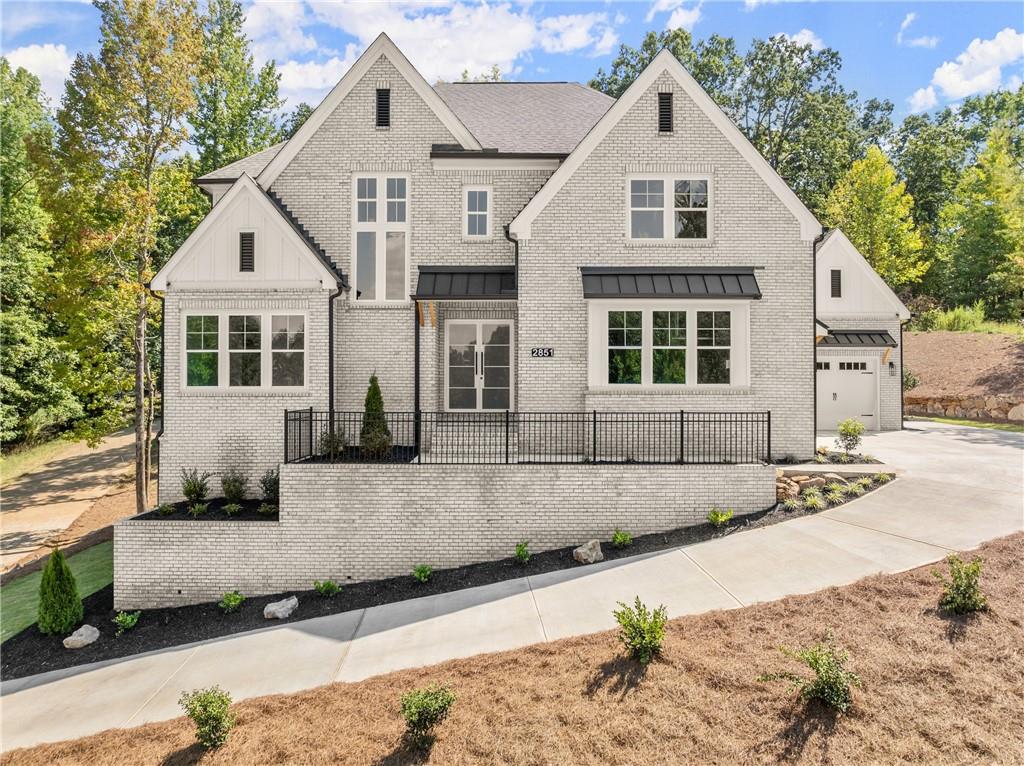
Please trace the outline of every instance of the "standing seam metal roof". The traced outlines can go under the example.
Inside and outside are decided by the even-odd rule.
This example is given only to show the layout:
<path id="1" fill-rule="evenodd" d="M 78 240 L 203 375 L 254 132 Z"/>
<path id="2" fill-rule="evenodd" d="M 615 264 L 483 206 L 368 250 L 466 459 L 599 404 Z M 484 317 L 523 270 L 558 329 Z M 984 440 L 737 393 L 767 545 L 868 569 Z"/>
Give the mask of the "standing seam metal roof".
<path id="1" fill-rule="evenodd" d="M 581 267 L 584 298 L 745 298 L 760 299 L 761 293 L 752 268 L 731 268 L 727 269 L 654 267 L 643 268 Z"/>

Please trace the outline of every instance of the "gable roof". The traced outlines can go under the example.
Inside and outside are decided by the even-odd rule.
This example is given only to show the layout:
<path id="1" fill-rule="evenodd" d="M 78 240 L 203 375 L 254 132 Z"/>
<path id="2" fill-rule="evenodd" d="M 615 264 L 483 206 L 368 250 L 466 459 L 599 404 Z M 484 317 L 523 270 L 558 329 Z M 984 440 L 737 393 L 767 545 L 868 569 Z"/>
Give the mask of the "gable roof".
<path id="1" fill-rule="evenodd" d="M 382 33 L 374 40 L 313 112 L 306 121 L 261 171 L 257 179 L 261 186 L 268 188 L 377 60 L 384 55 L 451 133 L 464 149 L 481 150 L 482 146 L 469 130 L 413 66 L 386 34 Z"/>
<path id="2" fill-rule="evenodd" d="M 251 193 L 267 211 L 280 218 L 284 223 L 294 242 L 299 245 L 299 251 L 305 253 L 316 270 L 320 272 L 325 284 L 345 284 L 344 278 L 325 257 L 321 256 L 316 247 L 282 211 L 255 181 L 247 174 L 243 173 L 193 231 L 185 241 L 152 279 L 150 283 L 150 289 L 164 291 L 169 286 L 168 278 L 175 268 L 184 261 L 196 244 L 207 231 L 212 228 L 231 206 L 232 201 L 246 191 Z"/>
<path id="3" fill-rule="evenodd" d="M 828 233 L 819 246 L 817 252 L 817 257 L 821 258 L 825 253 L 833 249 L 839 249 L 843 252 L 866 273 L 867 277 L 881 296 L 890 303 L 900 319 L 905 320 L 910 319 L 911 313 L 895 293 L 867 261 L 859 251 L 840 229 L 833 229 Z"/>
<path id="4" fill-rule="evenodd" d="M 578 83 L 568 82 L 483 82 L 479 83 L 439 83 L 433 88 L 471 131 L 484 147 L 503 153 L 539 153 L 568 155 L 614 103 L 614 99 Z"/>
<path id="5" fill-rule="evenodd" d="M 198 183 L 206 181 L 233 181 L 245 173 L 255 178 L 277 154 L 286 142 L 282 141 L 272 146 L 207 173 L 194 180 Z"/>
<path id="6" fill-rule="evenodd" d="M 800 225 L 802 239 L 810 241 L 820 234 L 822 225 L 729 118 L 667 49 L 663 49 L 595 125 L 539 191 L 509 225 L 510 234 L 520 239 L 529 239 L 531 224 L 584 161 L 612 129 L 655 82 L 660 75 L 666 72 L 674 78 L 683 90 L 730 142 L 792 213 Z"/>

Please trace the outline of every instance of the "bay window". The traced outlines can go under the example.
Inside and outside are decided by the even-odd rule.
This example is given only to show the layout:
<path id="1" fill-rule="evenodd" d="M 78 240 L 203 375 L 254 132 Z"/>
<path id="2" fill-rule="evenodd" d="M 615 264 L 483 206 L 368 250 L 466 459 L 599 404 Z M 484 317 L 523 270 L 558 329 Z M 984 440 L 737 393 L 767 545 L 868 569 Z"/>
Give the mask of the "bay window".
<path id="1" fill-rule="evenodd" d="M 628 202 L 629 210 L 629 239 L 634 240 L 709 240 L 711 199 L 709 178 L 686 173 L 657 177 L 633 178 L 629 180 Z"/>
<path id="2" fill-rule="evenodd" d="M 184 325 L 183 361 L 185 372 L 183 383 L 186 388 L 229 389 L 302 388 L 305 384 L 305 315 L 270 312 L 243 312 L 225 311 L 186 315 Z"/>
<path id="3" fill-rule="evenodd" d="M 360 175 L 355 179 L 353 216 L 354 246 L 353 267 L 357 301 L 406 301 L 409 293 L 408 243 L 409 235 L 408 202 L 408 179 L 402 176 L 384 175 Z"/>

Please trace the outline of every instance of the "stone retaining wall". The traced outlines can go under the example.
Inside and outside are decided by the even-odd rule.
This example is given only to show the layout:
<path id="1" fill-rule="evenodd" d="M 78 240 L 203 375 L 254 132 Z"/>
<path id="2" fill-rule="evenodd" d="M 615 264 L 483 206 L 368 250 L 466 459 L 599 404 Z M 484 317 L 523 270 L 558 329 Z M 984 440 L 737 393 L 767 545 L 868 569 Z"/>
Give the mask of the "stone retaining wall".
<path id="1" fill-rule="evenodd" d="M 127 519 L 114 526 L 114 596 L 116 609 L 152 608 L 216 600 L 227 591 L 237 589 L 248 596 L 311 588 L 313 580 L 331 578 L 340 583 L 408 574 L 417 563 L 445 568 L 511 556 L 518 541 L 527 539 L 533 552 L 577 544 L 593 538 L 608 540 L 616 526 L 637 535 L 700 523 L 713 505 L 734 509 L 737 515 L 761 510 L 775 503 L 774 467 L 762 465 L 293 465 L 281 466 L 281 510 L 278 522 L 181 521 Z"/>
<path id="2" fill-rule="evenodd" d="M 931 397 L 915 396 L 912 392 L 904 395 L 905 413 L 909 415 L 952 417 L 999 422 L 1024 422 L 1024 402 L 1020 398 L 1004 396 L 970 397 Z"/>

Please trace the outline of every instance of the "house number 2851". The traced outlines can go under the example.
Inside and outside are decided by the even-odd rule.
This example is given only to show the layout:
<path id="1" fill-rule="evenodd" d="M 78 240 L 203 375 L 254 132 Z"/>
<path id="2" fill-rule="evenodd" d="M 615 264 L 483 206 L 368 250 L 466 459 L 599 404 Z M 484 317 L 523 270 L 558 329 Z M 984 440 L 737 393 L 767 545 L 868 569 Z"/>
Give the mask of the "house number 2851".
<path id="1" fill-rule="evenodd" d="M 554 356 L 554 349 L 551 347 L 533 347 L 531 350 L 531 357 L 546 358 Z"/>

